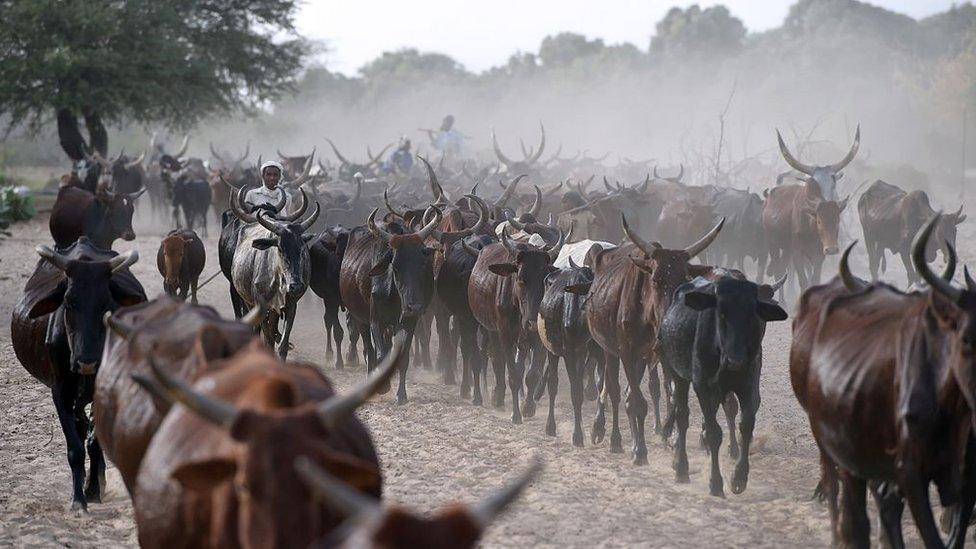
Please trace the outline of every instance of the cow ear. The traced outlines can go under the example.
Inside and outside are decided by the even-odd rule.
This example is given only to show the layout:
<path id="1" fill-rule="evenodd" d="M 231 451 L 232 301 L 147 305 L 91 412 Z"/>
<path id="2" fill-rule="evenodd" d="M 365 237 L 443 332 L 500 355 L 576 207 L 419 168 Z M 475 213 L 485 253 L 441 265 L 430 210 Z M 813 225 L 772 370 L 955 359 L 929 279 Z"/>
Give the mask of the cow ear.
<path id="1" fill-rule="evenodd" d="M 684 304 L 693 310 L 700 311 L 717 306 L 716 305 L 716 299 L 714 295 L 705 291 L 697 290 L 687 292 L 684 296 Z"/>
<path id="2" fill-rule="evenodd" d="M 379 276 L 385 274 L 392 260 L 392 254 L 386 253 L 377 263 L 373 265 L 369 272 L 369 276 Z"/>
<path id="3" fill-rule="evenodd" d="M 379 491 L 382 483 L 380 471 L 376 466 L 366 461 L 344 453 L 335 451 L 322 444 L 315 444 L 316 453 L 320 462 L 329 473 L 362 492 L 375 493 Z"/>
<path id="4" fill-rule="evenodd" d="M 123 307 L 126 307 L 139 304 L 148 301 L 140 284 L 134 278 L 122 277 L 116 275 L 110 280 L 109 287 L 113 299 Z M 127 283 L 135 281 L 133 285 Z"/>
<path id="5" fill-rule="evenodd" d="M 789 317 L 785 310 L 781 308 L 778 304 L 761 301 L 757 302 L 757 315 L 763 320 L 768 322 L 781 321 L 785 320 Z"/>
<path id="6" fill-rule="evenodd" d="M 965 221 L 967 217 L 967 215 L 966 214 L 962 214 L 955 220 L 955 224 L 958 225 Z"/>
<path id="7" fill-rule="evenodd" d="M 266 250 L 272 247 L 277 245 L 277 239 L 273 238 L 257 238 L 252 241 L 252 247 L 259 250 Z"/>
<path id="8" fill-rule="evenodd" d="M 67 285 L 67 280 L 62 280 L 52 291 L 33 304 L 28 314 L 29 319 L 35 319 L 53 312 L 62 304 Z"/>
<path id="9" fill-rule="evenodd" d="M 227 458 L 220 457 L 187 463 L 180 466 L 170 475 L 187 490 L 201 492 L 211 491 L 218 485 L 233 478 L 236 471 L 236 462 Z"/>
<path id="10" fill-rule="evenodd" d="M 517 272 L 517 265 L 513 263 L 499 263 L 488 266 L 489 271 L 499 276 L 508 276 Z"/>
<path id="11" fill-rule="evenodd" d="M 319 236 L 319 234 L 311 233 L 310 234 L 306 234 L 302 235 L 303 242 L 307 244 L 308 243 Z"/>
<path id="12" fill-rule="evenodd" d="M 592 283 L 578 283 L 580 284 L 567 285 L 564 290 L 565 292 L 574 294 L 579 295 L 586 295 L 589 291 Z"/>

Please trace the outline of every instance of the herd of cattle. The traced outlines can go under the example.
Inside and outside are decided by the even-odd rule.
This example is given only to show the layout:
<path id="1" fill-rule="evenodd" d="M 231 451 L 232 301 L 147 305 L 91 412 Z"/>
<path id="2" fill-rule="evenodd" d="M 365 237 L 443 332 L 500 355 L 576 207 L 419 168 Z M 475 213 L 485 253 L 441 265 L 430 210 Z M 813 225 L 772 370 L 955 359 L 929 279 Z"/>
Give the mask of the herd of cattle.
<path id="1" fill-rule="evenodd" d="M 870 487 L 880 508 L 881 536 L 893 547 L 902 546 L 901 517 L 906 500 L 927 547 L 944 545 L 929 502 L 929 484 L 934 483 L 946 512 L 950 546 L 961 546 L 976 497 L 976 283 L 966 270 L 963 286 L 954 285 L 956 228 L 966 215 L 936 213 L 925 194 L 877 181 L 859 196 L 858 205 L 873 283 L 854 276 L 847 263 L 853 244 L 841 255 L 839 275 L 820 285 L 824 256 L 840 253 L 840 218 L 851 196 L 839 197 L 838 182 L 859 148 L 860 130 L 844 159 L 827 166 L 804 165 L 778 140 L 796 183 L 781 182 L 760 194 L 715 185 L 690 185 L 652 169 L 631 186 L 615 181 L 647 169 L 647 163 L 628 161 L 611 170 L 593 158 L 543 158 L 545 129 L 540 144 L 513 161 L 491 136 L 498 164 L 442 157 L 435 167 L 421 156 L 415 172 L 382 171 L 382 152 L 362 164 L 350 161 L 329 141 L 340 166 L 314 165 L 314 154 L 283 158 L 284 198 L 270 208 L 253 208 L 245 192 L 262 184 L 256 169 L 211 145 L 212 160 L 185 157 L 188 141 L 172 156 L 154 143 L 140 158 L 84 156 L 64 178 L 49 223 L 55 246 L 38 245 L 39 260 L 11 321 L 13 349 L 26 370 L 50 389 L 67 443 L 75 509 L 100 500 L 105 487 L 104 451 L 118 469 L 133 502 L 142 546 L 469 546 L 539 473 L 537 461 L 508 486 L 474 506 L 455 505 L 428 517 L 380 504 L 382 474 L 369 432 L 352 412 L 374 395 L 390 392 L 393 374 L 399 373 L 396 403 L 407 403 L 407 371 L 411 359 L 437 371 L 476 405 L 482 405 L 492 369 L 491 404 L 501 408 L 508 393 L 514 424 L 534 415 L 537 401 L 549 393 L 546 434 L 554 436 L 559 362 L 565 364 L 574 416 L 573 445 L 584 446 L 582 402 L 598 400 L 590 442 L 602 443 L 610 414 L 609 452 L 623 452 L 619 418 L 622 364 L 633 463 L 647 464 L 645 418 L 654 409 L 654 431 L 673 444 L 675 480 L 688 483 L 689 388 L 693 386 L 703 415 L 702 440 L 711 457 L 710 494 L 724 496 L 717 411 L 724 408 L 734 469 L 730 486 L 736 495 L 746 489 L 759 393 L 765 323 L 785 320 L 789 273 L 802 291 L 794 311 L 789 375 L 820 450 L 821 478 L 817 491 L 829 505 L 835 545 L 869 545 L 865 495 Z M 309 289 L 324 302 L 327 349 L 338 369 L 355 360 L 360 340 L 368 374 L 362 385 L 337 395 L 319 367 L 286 361 L 299 301 Z M 133 240 L 132 216 L 141 193 L 149 193 L 148 211 L 175 226 L 160 242 L 156 260 L 166 294 L 151 301 L 130 269 L 139 253 L 111 251 L 115 239 Z M 206 221 L 212 206 L 222 228 L 216 249 L 236 319 L 226 320 L 196 298 L 206 260 Z M 902 256 L 911 286 L 906 292 L 877 280 L 887 249 Z M 940 251 L 949 265 L 941 275 L 928 267 Z M 754 281 L 745 276 L 746 257 L 757 262 Z M 598 170 L 606 171 L 602 189 L 589 189 Z M 646 372 L 652 407 L 640 388 Z M 547 189 L 522 182 L 562 181 Z"/>

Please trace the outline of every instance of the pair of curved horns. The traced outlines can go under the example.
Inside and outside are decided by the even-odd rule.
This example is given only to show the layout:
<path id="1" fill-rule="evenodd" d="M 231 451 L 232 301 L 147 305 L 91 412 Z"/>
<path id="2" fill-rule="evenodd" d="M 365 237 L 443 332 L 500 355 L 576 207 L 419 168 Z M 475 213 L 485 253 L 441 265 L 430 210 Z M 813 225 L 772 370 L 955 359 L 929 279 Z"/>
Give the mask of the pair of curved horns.
<path id="1" fill-rule="evenodd" d="M 776 131 L 779 148 L 784 159 L 791 168 L 807 175 L 812 175 L 818 167 L 802 163 L 793 156 L 786 145 L 778 129 Z M 833 173 L 837 173 L 847 166 L 854 158 L 858 152 L 860 141 L 860 126 L 858 123 L 855 135 L 854 141 L 849 151 L 845 157 L 838 162 L 824 167 Z"/>

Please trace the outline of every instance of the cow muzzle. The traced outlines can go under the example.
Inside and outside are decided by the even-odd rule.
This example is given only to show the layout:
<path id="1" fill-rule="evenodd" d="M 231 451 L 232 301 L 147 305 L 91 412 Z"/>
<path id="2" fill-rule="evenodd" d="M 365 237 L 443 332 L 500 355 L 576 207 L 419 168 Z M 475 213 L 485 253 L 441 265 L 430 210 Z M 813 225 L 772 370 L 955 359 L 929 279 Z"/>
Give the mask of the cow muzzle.
<path id="1" fill-rule="evenodd" d="M 98 362 L 91 362 L 77 361 L 74 365 L 74 373 L 82 375 L 93 375 L 97 373 Z"/>

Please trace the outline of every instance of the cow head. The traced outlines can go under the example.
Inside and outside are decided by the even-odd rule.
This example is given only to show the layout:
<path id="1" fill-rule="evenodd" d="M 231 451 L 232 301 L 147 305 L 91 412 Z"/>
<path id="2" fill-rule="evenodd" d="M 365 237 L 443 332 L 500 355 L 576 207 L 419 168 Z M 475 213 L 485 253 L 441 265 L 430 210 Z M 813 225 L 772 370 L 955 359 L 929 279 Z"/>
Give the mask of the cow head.
<path id="1" fill-rule="evenodd" d="M 133 379 L 151 393 L 172 403 L 181 403 L 194 414 L 218 427 L 238 444 L 235 453 L 228 456 L 184 463 L 172 473 L 173 478 L 187 490 L 205 497 L 230 483 L 233 487 L 235 507 L 227 511 L 236 513 L 238 543 L 245 547 L 304 547 L 339 524 L 340 518 L 324 509 L 291 464 L 301 456 L 339 478 L 354 489 L 378 495 L 381 488 L 381 474 L 374 464 L 336 448 L 334 444 L 348 445 L 349 422 L 355 411 L 389 381 L 404 350 L 405 335 L 401 332 L 394 337 L 392 350 L 361 386 L 316 404 L 298 405 L 300 388 L 294 386 L 290 379 L 274 376 L 274 369 L 293 367 L 280 362 L 261 346 L 255 344 L 232 357 L 221 371 L 233 371 L 236 364 L 257 363 L 267 366 L 268 375 L 251 383 L 235 405 L 204 394 L 170 374 L 150 356 L 150 366 L 155 379 L 136 375 Z M 263 411 L 251 406 L 237 406 L 256 400 Z"/>
<path id="2" fill-rule="evenodd" d="M 807 202 L 806 211 L 813 217 L 816 230 L 822 246 L 822 254 L 827 255 L 836 255 L 839 251 L 838 237 L 841 214 L 849 202 L 849 196 L 838 202 L 824 199 L 818 186 L 812 183 L 806 183 L 806 198 Z"/>
<path id="3" fill-rule="evenodd" d="M 587 266 L 579 267 L 570 256 L 569 261 L 569 268 L 550 274 L 546 280 L 547 287 L 553 286 L 562 288 L 563 292 L 562 301 L 563 305 L 562 324 L 563 332 L 578 341 L 584 341 L 588 339 L 586 321 L 584 311 L 587 296 L 594 279 L 594 274 L 591 268 Z"/>
<path id="4" fill-rule="evenodd" d="M 432 206 L 427 213 L 433 212 L 433 218 L 415 233 L 395 234 L 377 226 L 375 219 L 378 209 L 374 209 L 367 218 L 367 227 L 371 234 L 382 241 L 386 246 L 386 250 L 369 271 L 371 276 L 391 275 L 393 284 L 401 301 L 401 318 L 416 319 L 425 311 L 433 296 L 434 286 L 433 267 L 434 249 L 424 244 L 429 237 L 438 238 L 440 233 L 436 228 L 441 220 L 441 212 Z M 425 213 L 424 218 L 429 218 Z"/>
<path id="5" fill-rule="evenodd" d="M 949 247 L 955 247 L 956 243 L 957 230 L 957 226 L 966 220 L 967 216 L 961 212 L 964 206 L 960 205 L 959 209 L 955 212 L 943 215 L 937 227 L 937 246 L 942 252 L 944 259 L 948 260 L 949 256 Z M 928 261 L 934 260 L 934 249 L 931 256 Z"/>
<path id="6" fill-rule="evenodd" d="M 931 287 L 928 306 L 937 323 L 937 328 L 949 336 L 950 350 L 948 358 L 949 367 L 968 405 L 972 415 L 973 426 L 976 427 L 976 282 L 965 268 L 965 289 L 955 287 L 948 280 L 933 273 L 925 260 L 925 248 L 932 234 L 941 220 L 941 214 L 937 214 L 926 223 L 916 237 L 912 245 L 911 256 L 913 266 L 923 281 Z"/>
<path id="7" fill-rule="evenodd" d="M 175 295 L 179 287 L 179 279 L 187 244 L 189 239 L 179 232 L 176 232 L 164 238 L 160 245 L 160 249 L 162 256 L 164 284 L 164 291 L 169 295 Z"/>
<path id="8" fill-rule="evenodd" d="M 541 166 L 536 166 L 544 151 L 546 142 L 544 127 L 540 120 L 540 125 L 541 137 L 538 149 L 534 151 L 526 151 L 523 160 L 515 161 L 506 156 L 501 150 L 498 144 L 494 129 L 491 129 L 491 134 L 493 149 L 499 161 L 507 167 L 508 173 L 512 174 L 517 173 L 526 173 L 537 172 Z"/>
<path id="9" fill-rule="evenodd" d="M 509 262 L 492 264 L 488 266 L 490 272 L 500 276 L 515 276 L 515 295 L 521 315 L 523 334 L 533 333 L 537 328 L 536 320 L 545 289 L 545 281 L 549 274 L 557 270 L 552 264 L 567 239 L 567 234 L 560 233 L 559 241 L 550 247 L 540 249 L 528 243 L 514 242 L 508 238 L 507 230 L 502 230 L 501 243 L 508 252 Z"/>
<path id="10" fill-rule="evenodd" d="M 320 213 L 320 205 L 316 202 L 313 214 L 303 221 L 297 220 L 304 213 L 307 202 L 303 201 L 303 207 L 295 214 L 274 219 L 260 209 L 255 216 L 260 225 L 271 232 L 271 236 L 252 240 L 252 246 L 257 249 L 265 250 L 276 248 L 281 259 L 280 263 L 288 297 L 297 301 L 304 293 L 308 287 L 310 272 L 310 261 L 307 244 L 317 236 L 306 232 L 316 221 Z"/>
<path id="11" fill-rule="evenodd" d="M 110 236 L 109 243 L 116 238 L 120 237 L 124 240 L 131 241 L 135 239 L 135 235 L 132 225 L 132 219 L 134 212 L 134 201 L 144 192 L 145 188 L 137 192 L 131 193 L 121 193 L 110 190 L 110 183 L 107 178 L 103 178 L 96 190 L 96 199 L 100 204 L 104 223 L 103 232 Z"/>
<path id="12" fill-rule="evenodd" d="M 836 184 L 843 176 L 842 170 L 853 160 L 858 151 L 860 140 L 860 129 L 858 124 L 853 144 L 847 155 L 837 163 L 823 166 L 808 165 L 799 162 L 790 152 L 777 129 L 777 137 L 781 153 L 786 162 L 795 170 L 804 174 L 802 180 L 809 184 L 816 184 L 825 200 L 832 201 L 837 201 Z"/>
<path id="13" fill-rule="evenodd" d="M 682 295 L 684 304 L 694 310 L 701 312 L 707 311 L 712 315 L 722 359 L 719 372 L 725 369 L 732 371 L 742 371 L 754 364 L 761 351 L 761 344 L 766 322 L 786 320 L 787 313 L 777 304 L 771 301 L 760 299 L 758 286 L 753 282 L 724 275 L 716 281 L 704 283 L 704 279 L 700 278 L 691 283 L 694 287 Z"/>
<path id="14" fill-rule="evenodd" d="M 375 168 L 382 160 L 382 156 L 390 145 L 383 148 L 378 155 L 374 157 L 368 149 L 367 152 L 370 159 L 367 163 L 361 163 L 351 162 L 344 157 L 333 142 L 328 138 L 324 138 L 329 144 L 340 163 L 338 171 L 339 179 L 346 181 L 352 181 L 357 173 L 362 174 L 362 177 L 371 177 L 374 173 Z"/>
<path id="15" fill-rule="evenodd" d="M 380 501 L 352 489 L 349 484 L 303 457 L 295 462 L 295 467 L 305 481 L 333 507 L 348 517 L 353 530 L 342 539 L 327 538 L 323 544 L 329 546 L 337 545 L 370 548 L 403 549 L 421 547 L 447 547 L 462 548 L 475 547 L 484 530 L 512 503 L 516 500 L 541 469 L 541 462 L 536 460 L 510 484 L 474 505 L 455 504 L 442 508 L 429 517 L 423 517 L 404 507 L 383 507 Z"/>
<path id="16" fill-rule="evenodd" d="M 51 292 L 35 303 L 29 313 L 30 318 L 36 318 L 51 313 L 55 313 L 53 330 L 55 337 L 62 336 L 66 338 L 70 355 L 70 368 L 72 372 L 85 375 L 95 374 L 101 358 L 105 337 L 105 327 L 101 321 L 104 315 L 122 306 L 133 305 L 145 300 L 144 295 L 128 290 L 113 280 L 112 275 L 131 266 L 138 260 L 138 253 L 134 250 L 106 261 L 92 261 L 80 259 L 70 259 L 47 246 L 37 246 L 37 253 L 52 265 L 64 273 L 65 277 Z M 86 245 L 88 239 L 80 239 L 77 244 Z"/>

